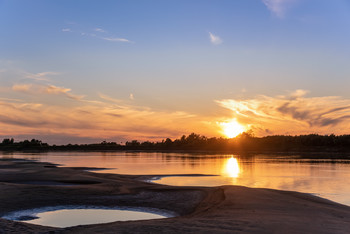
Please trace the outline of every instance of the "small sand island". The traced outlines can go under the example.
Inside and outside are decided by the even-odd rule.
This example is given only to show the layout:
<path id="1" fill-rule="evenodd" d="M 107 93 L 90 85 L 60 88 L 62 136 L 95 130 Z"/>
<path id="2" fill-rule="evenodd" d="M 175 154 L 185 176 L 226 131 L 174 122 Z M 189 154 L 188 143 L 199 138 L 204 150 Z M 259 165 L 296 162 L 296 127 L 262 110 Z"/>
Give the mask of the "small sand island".
<path id="1" fill-rule="evenodd" d="M 0 161 L 0 212 L 1 218 L 9 213 L 22 210 L 56 206 L 97 206 L 112 207 L 119 206 L 152 209 L 173 213 L 177 217 L 160 219 L 137 221 L 114 222 L 102 224 L 86 225 L 63 228 L 56 228 L 0 219 L 0 233 L 147 233 L 347 233 L 350 229 L 350 207 L 307 194 L 289 191 L 251 188 L 239 186 L 200 187 L 179 187 L 162 185 L 144 182 L 157 175 L 146 176 L 93 173 L 85 170 L 92 168 L 79 168 L 57 167 L 56 165 L 25 160 L 4 159 Z"/>

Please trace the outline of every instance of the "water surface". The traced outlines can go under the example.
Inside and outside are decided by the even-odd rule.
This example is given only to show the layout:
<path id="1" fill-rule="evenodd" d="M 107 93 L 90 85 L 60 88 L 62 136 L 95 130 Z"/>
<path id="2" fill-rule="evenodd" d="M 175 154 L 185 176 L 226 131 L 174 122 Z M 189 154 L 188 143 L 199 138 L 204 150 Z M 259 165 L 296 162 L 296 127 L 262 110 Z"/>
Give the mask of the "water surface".
<path id="1" fill-rule="evenodd" d="M 219 176 L 197 177 L 165 177 L 155 182 L 164 184 L 175 185 L 217 186 L 220 185 L 241 185 L 250 187 L 289 190 L 310 193 L 344 204 L 350 205 L 350 160 L 345 157 L 340 157 L 341 159 L 328 159 L 323 156 L 319 158 L 314 155 L 310 158 L 301 157 L 300 155 L 265 155 L 199 154 L 167 153 L 125 152 L 48 152 L 50 153 L 32 154 L 18 153 L 2 155 L 2 157 L 34 159 L 40 161 L 49 162 L 76 167 L 95 167 L 110 168 L 109 170 L 93 171 L 97 173 L 137 174 L 154 175 L 179 174 L 214 174 Z"/>
<path id="2" fill-rule="evenodd" d="M 144 220 L 153 219 L 166 218 L 166 216 L 148 212 L 136 211 L 131 210 L 109 209 L 95 208 L 91 209 L 85 208 L 83 209 L 79 208 L 51 209 L 46 210 L 44 207 L 42 211 L 37 211 L 41 209 L 21 211 L 16 212 L 8 217 L 3 218 L 8 219 L 15 220 L 33 224 L 62 228 L 74 226 L 79 225 L 96 224 L 112 222 L 117 221 L 121 221 Z"/>

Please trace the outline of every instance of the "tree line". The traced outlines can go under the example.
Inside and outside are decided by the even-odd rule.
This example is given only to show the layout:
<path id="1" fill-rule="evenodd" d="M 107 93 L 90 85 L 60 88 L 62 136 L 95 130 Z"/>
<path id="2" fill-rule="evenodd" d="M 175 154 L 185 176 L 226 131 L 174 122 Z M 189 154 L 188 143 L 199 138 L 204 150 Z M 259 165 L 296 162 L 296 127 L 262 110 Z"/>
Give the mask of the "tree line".
<path id="1" fill-rule="evenodd" d="M 198 134 L 192 133 L 186 136 L 184 134 L 181 138 L 173 140 L 169 138 L 157 142 L 145 141 L 141 142 L 137 140 L 128 141 L 124 144 L 119 144 L 115 142 L 110 142 L 104 141 L 100 143 L 90 144 L 78 144 L 56 145 L 50 145 L 39 140 L 35 139 L 15 142 L 13 138 L 9 139 L 4 139 L 0 144 L 0 150 L 6 151 L 7 150 L 12 151 L 16 150 L 21 151 L 29 150 L 48 151 L 76 151 L 121 150 L 151 150 L 160 151 L 164 150 L 179 151 L 228 151 L 232 152 L 247 151 L 263 151 L 284 152 L 288 151 L 297 152 L 326 151 L 350 151 L 350 135 L 324 135 L 314 134 L 293 136 L 287 135 L 279 135 L 260 137 L 256 137 L 250 132 L 245 132 L 234 138 L 213 137 L 209 138 Z"/>

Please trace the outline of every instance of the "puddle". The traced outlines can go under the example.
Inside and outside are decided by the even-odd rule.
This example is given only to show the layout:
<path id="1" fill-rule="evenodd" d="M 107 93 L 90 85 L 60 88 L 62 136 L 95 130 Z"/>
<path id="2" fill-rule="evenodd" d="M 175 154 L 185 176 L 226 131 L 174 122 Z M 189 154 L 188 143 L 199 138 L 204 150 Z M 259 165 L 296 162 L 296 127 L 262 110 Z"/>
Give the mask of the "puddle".
<path id="1" fill-rule="evenodd" d="M 120 221 L 145 220 L 152 219 L 156 219 L 173 217 L 175 216 L 163 211 L 154 209 L 146 209 L 124 208 L 118 207 L 114 208 L 96 207 L 58 206 L 60 207 L 49 207 L 13 212 L 1 218 L 5 219 L 24 222 L 34 224 L 62 228 L 79 225 L 96 224 Z"/>

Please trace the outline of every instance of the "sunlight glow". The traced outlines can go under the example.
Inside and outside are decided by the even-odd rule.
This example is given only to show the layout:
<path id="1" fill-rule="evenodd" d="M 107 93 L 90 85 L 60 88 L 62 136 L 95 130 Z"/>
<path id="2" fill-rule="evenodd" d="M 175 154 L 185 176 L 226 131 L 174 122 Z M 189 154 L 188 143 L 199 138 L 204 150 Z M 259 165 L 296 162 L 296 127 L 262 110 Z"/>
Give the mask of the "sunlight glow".
<path id="1" fill-rule="evenodd" d="M 232 121 L 228 122 L 221 123 L 222 129 L 223 127 L 223 132 L 228 138 L 232 138 L 237 136 L 245 131 L 245 128 L 234 119 Z"/>
<path id="2" fill-rule="evenodd" d="M 229 177 L 236 178 L 237 178 L 240 173 L 240 169 L 237 159 L 233 157 L 232 157 L 228 159 L 226 163 L 226 173 L 227 173 Z"/>

